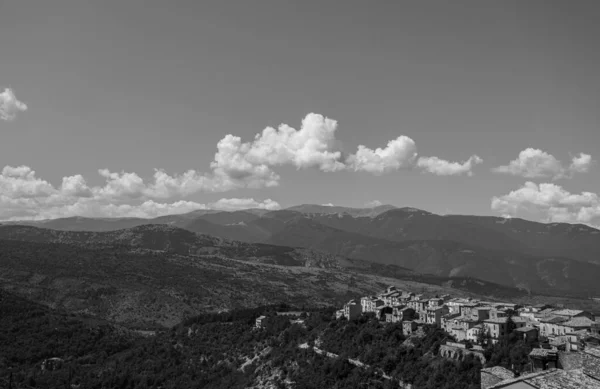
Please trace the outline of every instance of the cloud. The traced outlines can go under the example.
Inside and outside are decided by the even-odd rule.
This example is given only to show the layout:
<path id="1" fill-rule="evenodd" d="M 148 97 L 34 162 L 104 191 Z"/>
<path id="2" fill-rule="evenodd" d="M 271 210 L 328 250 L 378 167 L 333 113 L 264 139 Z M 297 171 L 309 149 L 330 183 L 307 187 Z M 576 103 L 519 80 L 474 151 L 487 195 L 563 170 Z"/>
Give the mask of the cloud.
<path id="1" fill-rule="evenodd" d="M 278 210 L 282 208 L 277 202 L 270 199 L 265 200 L 260 202 L 255 200 L 251 198 L 230 198 L 228 199 L 221 199 L 209 205 L 211 209 L 228 210 L 226 211 L 245 209 L 257 209 L 274 210 Z"/>
<path id="2" fill-rule="evenodd" d="M 64 194 L 68 196 L 79 197 L 92 197 L 93 193 L 92 189 L 88 186 L 85 180 L 82 176 L 78 174 L 73 176 L 63 177 L 60 191 Z"/>
<path id="3" fill-rule="evenodd" d="M 577 156 L 572 158 L 572 162 L 570 166 L 565 168 L 561 162 L 552 155 L 539 149 L 527 148 L 519 153 L 518 157 L 507 165 L 497 167 L 491 170 L 497 173 L 508 174 L 528 178 L 550 178 L 554 180 L 565 178 L 571 178 L 574 173 L 583 173 L 589 171 L 593 162 L 590 155 L 581 153 Z"/>
<path id="4" fill-rule="evenodd" d="M 366 207 L 371 208 L 379 207 L 380 206 L 384 204 L 381 201 L 377 200 L 372 200 L 374 201 L 370 201 L 365 204 Z"/>
<path id="5" fill-rule="evenodd" d="M 281 205 L 270 199 L 259 201 L 250 198 L 238 198 L 224 199 L 208 204 L 204 204 L 183 200 L 168 202 L 157 202 L 154 198 L 166 198 L 179 197 L 202 190 L 215 189 L 215 185 L 230 185 L 213 178 L 200 175 L 194 171 L 189 171 L 181 175 L 170 176 L 158 169 L 155 173 L 152 181 L 147 183 L 136 173 L 121 172 L 117 173 L 102 168 L 97 173 L 106 179 L 104 185 L 90 187 L 81 174 L 63 177 L 60 187 L 54 187 L 51 183 L 36 176 L 36 172 L 27 166 L 5 166 L 0 173 L 0 220 L 17 219 L 41 219 L 74 216 L 103 217 L 140 217 L 147 218 L 165 215 L 189 212 L 198 209 L 225 209 L 229 210 L 250 208 L 279 209 Z"/>
<path id="6" fill-rule="evenodd" d="M 44 180 L 37 178 L 35 172 L 30 168 L 26 166 L 19 166 L 17 167 L 5 166 L 0 175 L 0 193 L 11 198 L 23 198 L 46 197 L 56 193 L 56 189 L 51 184 Z"/>
<path id="7" fill-rule="evenodd" d="M 282 123 L 278 128 L 267 127 L 248 142 L 243 142 L 240 137 L 229 134 L 220 140 L 209 171 L 203 172 L 191 169 L 181 174 L 169 174 L 161 169 L 156 169 L 152 177 L 146 180 L 134 172 L 99 169 L 98 173 L 104 180 L 103 185 L 91 186 L 81 174 L 63 177 L 61 185 L 56 187 L 37 176 L 29 166 L 5 167 L 0 176 L 0 191 L 5 209 L 0 209 L 0 217 L 20 215 L 49 214 L 104 214 L 151 215 L 171 209 L 185 209 L 206 205 L 190 202 L 166 202 L 165 200 L 178 200 L 200 192 L 224 192 L 245 188 L 257 189 L 279 185 L 280 177 L 274 169 L 283 166 L 292 166 L 298 169 L 317 169 L 324 172 L 365 172 L 377 175 L 418 167 L 437 175 L 471 174 L 472 167 L 482 161 L 475 155 L 464 163 L 449 162 L 436 157 L 423 157 L 419 159 L 415 142 L 409 137 L 402 135 L 388 142 L 386 146 L 373 149 L 360 144 L 354 154 L 342 153 L 340 141 L 335 138 L 338 125 L 337 121 L 311 112 L 304 119 L 298 130 Z M 211 206 L 233 209 L 248 207 L 275 209 L 280 206 L 276 202 L 268 200 L 257 202 L 251 199 L 228 199 Z M 589 156 L 582 154 L 573 159 L 573 170 L 585 171 L 592 162 Z M 24 105 L 17 104 L 11 91 L 7 89 L 2 98 L 23 109 Z M 3 111 L 13 112 L 12 108 L 7 110 L 8 105 L 3 102 Z"/>
<path id="8" fill-rule="evenodd" d="M 572 158 L 572 162 L 569 168 L 570 171 L 576 173 L 587 173 L 595 161 L 593 161 L 591 155 L 582 153 L 579 154 L 579 155 Z"/>
<path id="9" fill-rule="evenodd" d="M 273 169 L 280 166 L 293 166 L 299 169 L 314 168 L 324 172 L 338 172 L 342 171 L 363 172 L 380 175 L 415 166 L 418 157 L 415 141 L 408 136 L 402 135 L 388 142 L 386 146 L 372 149 L 364 145 L 359 145 L 355 153 L 344 155 L 341 150 L 341 143 L 335 136 L 338 126 L 337 121 L 315 113 L 310 113 L 303 119 L 301 128 L 297 130 L 285 124 L 280 125 L 277 129 L 270 127 L 255 135 L 254 140 L 244 143 L 240 137 L 229 134 L 219 141 L 214 160 L 211 164 L 214 175 L 231 186 L 256 188 L 277 186 L 281 178 Z M 479 157 L 474 156 L 462 164 L 442 160 L 436 157 L 421 158 L 421 163 L 424 170 L 439 175 L 471 174 L 471 168 L 482 161 Z"/>
<path id="10" fill-rule="evenodd" d="M 99 196 L 116 200 L 121 199 L 134 199 L 141 198 L 146 190 L 146 185 L 141 177 L 134 173 L 120 172 L 122 173 L 111 172 L 107 169 L 99 169 L 98 173 L 107 180 L 105 186 L 98 188 L 94 188 L 94 192 Z"/>
<path id="11" fill-rule="evenodd" d="M 128 217 L 151 218 L 165 215 L 186 213 L 199 209 L 207 209 L 206 205 L 188 201 L 179 201 L 171 203 L 160 203 L 149 200 L 136 204 L 116 204 L 107 202 L 97 198 L 77 198 L 63 199 L 67 203 L 59 204 L 41 199 L 12 200 L 0 196 L 0 205 L 4 207 L 0 212 L 0 220 L 38 220 L 77 216 L 90 217 Z"/>
<path id="12" fill-rule="evenodd" d="M 401 169 L 400 168 L 412 166 L 417 156 L 417 151 L 415 142 L 410 138 L 406 136 L 401 136 L 396 139 L 389 141 L 385 148 L 378 148 L 374 150 L 360 144 L 356 153 L 351 155 L 347 159 L 347 168 L 354 171 L 362 171 L 378 175 Z"/>
<path id="13" fill-rule="evenodd" d="M 257 201 L 253 199 L 222 199 L 210 204 L 204 204 L 191 201 L 157 202 L 153 200 L 139 201 L 129 204 L 116 204 L 101 198 L 94 197 L 26 198 L 20 198 L 14 199 L 0 194 L 0 220 L 38 220 L 77 216 L 92 217 L 127 217 L 152 218 L 166 215 L 186 213 L 201 209 L 215 209 L 232 211 L 240 209 L 257 208 L 271 210 L 280 209 L 279 203 L 270 199 L 262 201 Z"/>
<path id="14" fill-rule="evenodd" d="M 491 205 L 492 210 L 503 215 L 516 216 L 520 215 L 533 216 L 549 222 L 572 222 L 600 226 L 600 198 L 597 193 L 583 192 L 579 194 L 572 194 L 559 185 L 551 183 L 536 184 L 528 181 L 524 186 L 503 196 L 496 196 L 492 198 Z"/>
<path id="15" fill-rule="evenodd" d="M 325 172 L 339 171 L 345 168 L 344 164 L 340 161 L 342 155 L 340 150 L 335 150 L 336 146 L 335 132 L 337 128 L 337 122 L 318 114 L 310 113 L 303 119 L 301 128 L 297 130 L 285 124 L 280 125 L 278 129 L 267 127 L 250 142 L 242 142 L 241 138 L 230 134 L 221 139 L 217 145 L 217 152 L 211 165 L 214 172 L 217 176 L 244 183 L 244 186 L 253 188 L 276 186 L 280 178 L 272 169 L 278 166 L 291 165 L 298 169 L 315 168 Z"/>
<path id="16" fill-rule="evenodd" d="M 27 105 L 17 99 L 12 89 L 9 88 L 5 88 L 4 92 L 0 93 L 0 119 L 6 121 L 11 121 L 15 119 L 18 112 L 27 110 Z"/>
<path id="17" fill-rule="evenodd" d="M 417 162 L 417 166 L 432 174 L 443 176 L 458 175 L 465 174 L 469 176 L 473 175 L 472 170 L 474 166 L 483 162 L 483 161 L 478 155 L 473 155 L 468 160 L 461 163 L 457 162 L 451 162 L 435 157 L 420 157 Z"/>

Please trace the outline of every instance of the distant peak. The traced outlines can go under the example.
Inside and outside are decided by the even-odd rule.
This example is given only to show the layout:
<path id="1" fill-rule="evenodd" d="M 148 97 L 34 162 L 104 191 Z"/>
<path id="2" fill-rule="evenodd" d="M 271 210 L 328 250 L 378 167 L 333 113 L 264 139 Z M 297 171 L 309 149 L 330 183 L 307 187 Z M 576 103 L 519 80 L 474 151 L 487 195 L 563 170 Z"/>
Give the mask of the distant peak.
<path id="1" fill-rule="evenodd" d="M 412 207 L 401 207 L 403 208 L 398 208 L 393 211 L 395 211 L 407 213 L 416 213 L 427 214 L 431 214 L 433 213 L 424 210 Z"/>

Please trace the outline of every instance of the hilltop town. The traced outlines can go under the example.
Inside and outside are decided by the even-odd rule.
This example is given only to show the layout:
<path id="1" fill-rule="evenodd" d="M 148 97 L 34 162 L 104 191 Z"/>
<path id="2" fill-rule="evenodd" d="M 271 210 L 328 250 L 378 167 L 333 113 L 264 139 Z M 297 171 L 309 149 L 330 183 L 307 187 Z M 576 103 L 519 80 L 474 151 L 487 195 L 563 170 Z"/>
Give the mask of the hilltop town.
<path id="1" fill-rule="evenodd" d="M 479 359 L 482 364 L 486 364 L 485 347 L 490 347 L 509 337 L 520 339 L 533 347 L 528 355 L 528 368 L 518 377 L 508 367 L 492 366 L 481 370 L 481 389 L 502 388 L 542 387 L 571 388 L 600 388 L 600 324 L 591 312 L 583 310 L 559 308 L 544 304 L 523 306 L 514 303 L 485 301 L 471 298 L 454 298 L 449 295 L 429 297 L 409 291 L 404 291 L 392 286 L 376 296 L 366 296 L 348 301 L 336 314 L 336 319 L 356 320 L 365 316 L 370 316 L 379 321 L 389 323 L 401 323 L 404 336 L 415 336 L 426 325 L 439 327 L 448 334 L 448 340 L 440 347 L 439 355 L 445 358 L 463 360 L 469 355 Z M 523 382 L 530 386 L 520 386 Z"/>

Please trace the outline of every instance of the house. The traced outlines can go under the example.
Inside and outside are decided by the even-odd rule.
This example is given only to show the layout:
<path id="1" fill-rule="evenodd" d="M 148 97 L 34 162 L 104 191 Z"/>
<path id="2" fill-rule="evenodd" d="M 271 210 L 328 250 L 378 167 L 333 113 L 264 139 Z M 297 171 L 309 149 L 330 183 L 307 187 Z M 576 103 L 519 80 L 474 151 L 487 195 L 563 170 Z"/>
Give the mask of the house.
<path id="1" fill-rule="evenodd" d="M 493 309 L 489 311 L 489 318 L 492 319 L 496 319 L 506 317 L 508 316 L 506 310 L 500 309 Z"/>
<path id="2" fill-rule="evenodd" d="M 566 351 L 576 352 L 585 349 L 585 341 L 590 334 L 587 330 L 580 330 L 576 331 L 570 332 L 566 334 L 567 342 Z"/>
<path id="3" fill-rule="evenodd" d="M 427 308 L 425 317 L 426 323 L 441 326 L 441 320 L 442 316 L 449 313 L 449 308 L 443 305 L 442 306 L 438 306 Z"/>
<path id="4" fill-rule="evenodd" d="M 454 327 L 459 327 L 465 330 L 465 331 L 476 326 L 479 322 L 476 320 L 469 317 L 459 316 L 451 321 L 451 326 Z"/>
<path id="5" fill-rule="evenodd" d="M 406 335 L 410 335 L 414 333 L 417 329 L 417 323 L 414 321 L 404 321 L 403 323 L 402 321 L 403 334 Z"/>
<path id="6" fill-rule="evenodd" d="M 558 335 L 561 329 L 560 324 L 569 320 L 566 316 L 562 316 L 548 315 L 550 316 L 540 317 L 539 322 L 540 336 L 546 337 L 554 335 Z"/>
<path id="7" fill-rule="evenodd" d="M 266 318 L 266 316 L 259 316 L 255 321 L 255 327 L 258 328 L 262 328 L 263 325 Z"/>
<path id="8" fill-rule="evenodd" d="M 490 319 L 490 313 L 493 309 L 491 307 L 487 306 L 480 306 L 476 307 L 472 307 L 470 311 L 471 313 L 471 317 L 476 320 L 479 321 L 483 321 L 489 319 Z"/>
<path id="9" fill-rule="evenodd" d="M 425 315 L 429 300 L 411 300 L 408 305 L 416 311 L 420 316 L 424 316 Z"/>
<path id="10" fill-rule="evenodd" d="M 393 310 L 391 306 L 384 305 L 377 308 L 375 312 L 376 316 L 377 319 L 382 320 L 386 320 L 386 315 L 388 314 L 392 314 L 393 312 Z"/>
<path id="11" fill-rule="evenodd" d="M 341 309 L 336 311 L 336 320 L 341 318 L 344 317 L 344 309 Z"/>
<path id="12" fill-rule="evenodd" d="M 462 304 L 460 307 L 460 314 L 463 316 L 467 317 L 471 317 L 472 310 L 480 305 L 472 302 L 467 304 Z"/>
<path id="13" fill-rule="evenodd" d="M 412 299 L 415 295 L 413 292 L 409 292 L 403 291 L 400 296 L 399 299 L 400 299 L 400 303 L 405 304 Z"/>
<path id="14" fill-rule="evenodd" d="M 488 319 L 484 321 L 485 331 L 490 333 L 491 338 L 493 343 L 495 343 L 503 336 L 508 335 L 507 328 L 508 318 L 504 318 L 494 319 Z M 519 317 L 513 317 L 512 320 L 516 327 L 517 328 L 524 327 L 526 324 L 525 320 Z"/>
<path id="15" fill-rule="evenodd" d="M 444 300 L 441 298 L 434 298 L 428 300 L 428 304 L 427 307 L 430 308 L 435 308 L 443 305 L 444 304 Z"/>
<path id="16" fill-rule="evenodd" d="M 468 330 L 475 327 L 479 322 L 469 317 L 460 316 L 452 319 L 446 320 L 444 329 L 450 334 L 454 336 L 458 341 L 462 341 L 467 339 L 468 335 Z"/>
<path id="17" fill-rule="evenodd" d="M 527 342 L 532 342 L 537 340 L 539 332 L 537 328 L 530 326 L 523 326 L 525 327 L 516 328 L 515 331 L 521 339 L 526 341 Z"/>
<path id="18" fill-rule="evenodd" d="M 396 305 L 400 304 L 401 300 L 401 295 L 402 295 L 401 291 L 393 290 L 380 295 L 379 298 L 384 301 L 384 305 L 390 305 L 388 306 Z"/>
<path id="19" fill-rule="evenodd" d="M 573 332 L 580 330 L 586 330 L 591 331 L 592 326 L 596 322 L 585 316 L 580 316 L 578 317 L 574 317 L 567 321 L 560 323 L 559 328 L 560 331 L 563 335 L 568 333 Z"/>
<path id="20" fill-rule="evenodd" d="M 459 327 L 452 327 L 449 332 L 457 341 L 462 341 L 466 340 L 468 335 L 468 331 L 463 328 Z"/>
<path id="21" fill-rule="evenodd" d="M 600 389 L 600 382 L 583 373 L 582 369 L 568 371 L 557 369 L 548 369 L 550 370 L 541 371 L 502 381 L 487 388 L 488 389 L 578 389 Z"/>
<path id="22" fill-rule="evenodd" d="M 386 313 L 385 316 L 385 321 L 388 323 L 398 322 L 399 320 L 396 319 L 392 313 Z"/>
<path id="23" fill-rule="evenodd" d="M 471 300 L 467 299 L 458 298 L 454 298 L 449 300 L 445 303 L 449 308 L 450 313 L 455 314 L 460 314 L 461 310 L 460 307 L 463 305 L 469 304 Z"/>
<path id="24" fill-rule="evenodd" d="M 556 350 L 540 348 L 533 348 L 529 355 L 529 358 L 531 362 L 533 372 L 538 371 L 550 369 L 558 367 L 558 351 Z"/>
<path id="25" fill-rule="evenodd" d="M 487 389 L 496 384 L 500 382 L 505 380 L 509 380 L 514 378 L 514 373 L 506 368 L 499 366 L 493 366 L 495 367 L 481 369 L 480 373 L 481 389 Z"/>
<path id="26" fill-rule="evenodd" d="M 411 308 L 406 306 L 399 305 L 392 308 L 392 311 L 391 322 L 396 322 L 409 321 L 414 319 L 415 317 L 415 313 L 414 309 Z"/>
<path id="27" fill-rule="evenodd" d="M 453 320 L 461 316 L 460 315 L 459 313 L 453 313 L 451 312 L 442 316 L 441 321 L 441 327 L 448 332 L 448 330 L 450 327 Z M 450 307 L 449 310 L 450 311 Z"/>
<path id="28" fill-rule="evenodd" d="M 362 306 L 354 301 L 355 300 L 350 300 L 349 302 L 345 304 L 343 309 L 344 311 L 344 317 L 345 317 L 349 320 L 353 320 L 357 319 L 361 316 L 362 312 Z"/>
<path id="29" fill-rule="evenodd" d="M 554 315 L 566 317 L 570 319 L 577 317 L 586 317 L 591 320 L 593 320 L 594 316 L 588 311 L 581 310 L 567 309 L 563 309 L 559 310 L 556 310 L 551 313 Z"/>
<path id="30" fill-rule="evenodd" d="M 484 333 L 484 325 L 482 324 L 478 324 L 471 328 L 466 331 L 466 340 L 470 341 L 474 343 L 477 342 L 481 333 Z"/>
<path id="31" fill-rule="evenodd" d="M 362 312 L 375 312 L 379 306 L 380 307 L 386 305 L 384 301 L 384 300 L 374 296 L 370 296 L 366 297 L 362 297 L 361 300 L 361 306 Z"/>
<path id="32" fill-rule="evenodd" d="M 556 309 L 550 308 L 548 308 L 534 313 L 533 317 L 535 321 L 539 322 L 543 319 L 550 317 L 552 317 L 555 310 Z"/>

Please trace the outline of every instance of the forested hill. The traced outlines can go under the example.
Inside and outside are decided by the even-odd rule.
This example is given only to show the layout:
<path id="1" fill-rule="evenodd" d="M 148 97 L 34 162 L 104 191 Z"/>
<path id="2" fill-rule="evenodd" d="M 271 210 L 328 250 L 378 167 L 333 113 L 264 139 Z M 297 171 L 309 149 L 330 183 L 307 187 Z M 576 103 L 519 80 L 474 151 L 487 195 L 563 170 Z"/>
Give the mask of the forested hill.
<path id="1" fill-rule="evenodd" d="M 275 316 L 274 311 L 288 307 L 267 307 L 194 317 L 171 329 L 151 335 L 138 333 L 109 325 L 90 318 L 60 313 L 27 301 L 5 292 L 0 292 L 0 384 L 7 384 L 10 379 L 14 389 L 35 388 L 156 388 L 173 389 L 198 387 L 207 389 L 265 387 L 306 389 L 311 388 L 390 388 L 399 385 L 393 379 L 402 377 L 417 388 L 474 389 L 479 387 L 479 361 L 468 359 L 461 362 L 444 360 L 435 355 L 446 335 L 442 331 L 426 327 L 424 337 L 405 342 L 400 325 L 385 326 L 367 318 L 358 322 L 332 321 L 334 309 L 323 309 L 311 312 L 304 325 L 292 324 L 287 316 Z M 336 359 L 320 355 L 310 347 L 304 348 L 299 346 L 312 343 L 317 339 L 340 355 Z M 264 329 L 254 329 L 255 319 L 260 313 L 267 315 Z M 350 356 L 369 363 L 370 367 L 358 367 L 348 362 Z M 392 379 L 382 378 L 382 371 Z"/>

